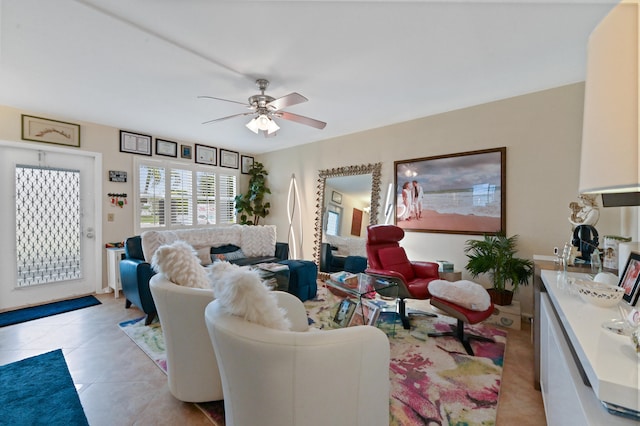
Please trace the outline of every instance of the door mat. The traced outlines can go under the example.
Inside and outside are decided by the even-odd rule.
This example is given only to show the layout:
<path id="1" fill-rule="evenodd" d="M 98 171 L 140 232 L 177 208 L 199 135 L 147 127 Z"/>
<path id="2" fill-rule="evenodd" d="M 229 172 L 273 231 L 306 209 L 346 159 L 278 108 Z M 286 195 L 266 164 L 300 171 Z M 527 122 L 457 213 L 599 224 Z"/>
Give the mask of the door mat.
<path id="1" fill-rule="evenodd" d="M 37 306 L 29 307 L 7 312 L 0 313 L 0 327 L 7 326 L 42 318 L 58 314 L 80 309 L 101 304 L 100 300 L 90 295 L 82 297 L 55 302 Z"/>

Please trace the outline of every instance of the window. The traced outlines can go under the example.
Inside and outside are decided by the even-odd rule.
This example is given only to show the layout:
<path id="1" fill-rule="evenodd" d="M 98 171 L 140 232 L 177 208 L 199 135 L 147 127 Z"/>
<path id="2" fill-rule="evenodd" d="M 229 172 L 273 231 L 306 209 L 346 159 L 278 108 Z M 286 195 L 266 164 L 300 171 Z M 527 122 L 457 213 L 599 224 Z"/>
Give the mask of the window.
<path id="1" fill-rule="evenodd" d="M 234 199 L 237 192 L 237 175 L 208 166 L 202 166 L 165 161 L 134 159 L 137 181 L 135 198 L 137 203 L 136 210 L 137 232 L 151 228 L 163 228 L 168 229 L 190 227 L 212 224 L 227 224 L 236 222 L 235 204 Z"/>
<path id="2" fill-rule="evenodd" d="M 339 228 L 340 216 L 338 212 L 332 211 L 328 211 L 328 217 L 326 230 L 326 234 L 335 236 L 339 235 Z"/>

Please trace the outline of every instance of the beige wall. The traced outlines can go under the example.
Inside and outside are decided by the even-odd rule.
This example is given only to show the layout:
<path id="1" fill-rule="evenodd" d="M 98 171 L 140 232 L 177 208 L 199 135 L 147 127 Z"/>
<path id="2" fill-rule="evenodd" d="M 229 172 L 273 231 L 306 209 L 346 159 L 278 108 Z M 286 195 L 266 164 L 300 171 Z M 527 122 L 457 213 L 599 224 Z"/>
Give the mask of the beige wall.
<path id="1" fill-rule="evenodd" d="M 277 224 L 279 241 L 286 241 L 288 228 L 286 202 L 291 173 L 295 173 L 300 189 L 304 233 L 302 259 L 313 259 L 316 190 L 318 170 L 357 164 L 382 162 L 382 203 L 388 183 L 393 182 L 394 161 L 503 146 L 507 146 L 507 234 L 520 234 L 520 256 L 530 257 L 534 254 L 551 254 L 554 246 L 561 246 L 571 235 L 568 205 L 577 195 L 584 84 L 575 84 L 554 89 L 419 119 L 412 121 L 301 146 L 255 157 L 268 169 L 272 209 L 266 223 Z M 81 149 L 103 153 L 103 242 L 120 241 L 133 234 L 133 211 L 131 202 L 121 209 L 112 206 L 106 194 L 110 192 L 124 192 L 133 196 L 132 177 L 133 154 L 119 153 L 119 129 L 75 120 L 71 117 L 51 117 L 34 112 L 0 106 L 0 140 L 21 141 L 20 114 L 24 113 L 81 124 Z M 446 259 L 453 262 L 458 270 L 465 265 L 464 243 L 471 236 L 447 234 L 408 233 L 403 243 L 411 259 L 422 260 Z M 600 235 L 621 234 L 621 208 L 603 209 L 598 228 Z M 637 212 L 636 208 L 624 211 L 625 223 L 624 230 L 633 229 L 637 240 Z M 521 289 L 519 296 L 525 313 L 531 313 L 532 287 Z M 128 172 L 128 183 L 108 182 L 108 170 L 119 170 Z M 247 179 L 242 175 L 240 188 L 244 192 Z M 106 286 L 106 268 L 103 261 L 103 282 Z M 115 215 L 113 223 L 107 221 L 109 212 Z M 178 141 L 192 145 L 191 141 Z"/>
<path id="2" fill-rule="evenodd" d="M 571 237 L 568 204 L 577 198 L 584 84 L 574 84 L 568 86 L 423 118 L 408 122 L 305 145 L 260 156 L 258 160 L 264 163 L 269 173 L 269 182 L 272 192 L 272 214 L 266 219 L 277 226 L 280 241 L 287 239 L 286 198 L 291 174 L 295 173 L 301 192 L 302 215 L 304 219 L 303 259 L 312 259 L 313 255 L 317 170 L 350 165 L 382 162 L 382 204 L 388 183 L 393 182 L 394 161 L 507 146 L 506 198 L 507 210 L 507 235 L 520 234 L 520 256 L 531 258 L 533 254 L 551 254 L 554 246 L 560 247 Z M 457 269 L 463 269 L 467 261 L 463 251 L 466 240 L 475 236 L 410 232 L 406 234 L 403 244 L 410 258 L 416 260 L 446 259 L 453 262 Z M 611 208 L 603 211 L 597 228 L 601 235 L 620 234 L 620 208 Z M 532 285 L 521 289 L 517 297 L 521 300 L 524 313 L 532 313 Z"/>

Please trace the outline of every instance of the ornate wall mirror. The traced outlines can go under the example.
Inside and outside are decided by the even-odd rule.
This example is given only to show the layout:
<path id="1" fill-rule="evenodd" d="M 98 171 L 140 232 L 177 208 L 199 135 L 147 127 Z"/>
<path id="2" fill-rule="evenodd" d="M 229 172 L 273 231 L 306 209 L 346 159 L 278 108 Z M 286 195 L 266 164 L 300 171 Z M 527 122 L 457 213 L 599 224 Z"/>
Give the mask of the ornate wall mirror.
<path id="1" fill-rule="evenodd" d="M 323 241 L 323 233 L 327 231 L 335 235 L 354 237 L 366 237 L 361 230 L 372 224 L 377 224 L 380 198 L 381 162 L 376 164 L 358 165 L 329 169 L 319 171 L 317 190 L 314 255 L 317 264 L 320 265 L 321 245 Z M 368 202 L 358 205 L 359 201 L 363 198 L 363 193 Z"/>

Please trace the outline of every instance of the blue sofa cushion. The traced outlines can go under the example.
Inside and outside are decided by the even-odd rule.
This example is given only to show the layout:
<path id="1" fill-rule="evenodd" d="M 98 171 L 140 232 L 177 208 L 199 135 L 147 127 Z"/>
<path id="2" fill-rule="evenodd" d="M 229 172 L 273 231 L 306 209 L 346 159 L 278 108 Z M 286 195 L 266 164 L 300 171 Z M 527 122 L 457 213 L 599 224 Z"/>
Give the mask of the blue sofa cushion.
<path id="1" fill-rule="evenodd" d="M 210 251 L 211 254 L 222 254 L 234 252 L 240 250 L 240 247 L 232 244 L 227 244 L 222 246 L 216 247 L 212 247 Z M 213 257 L 212 255 L 212 260 L 214 260 Z"/>

